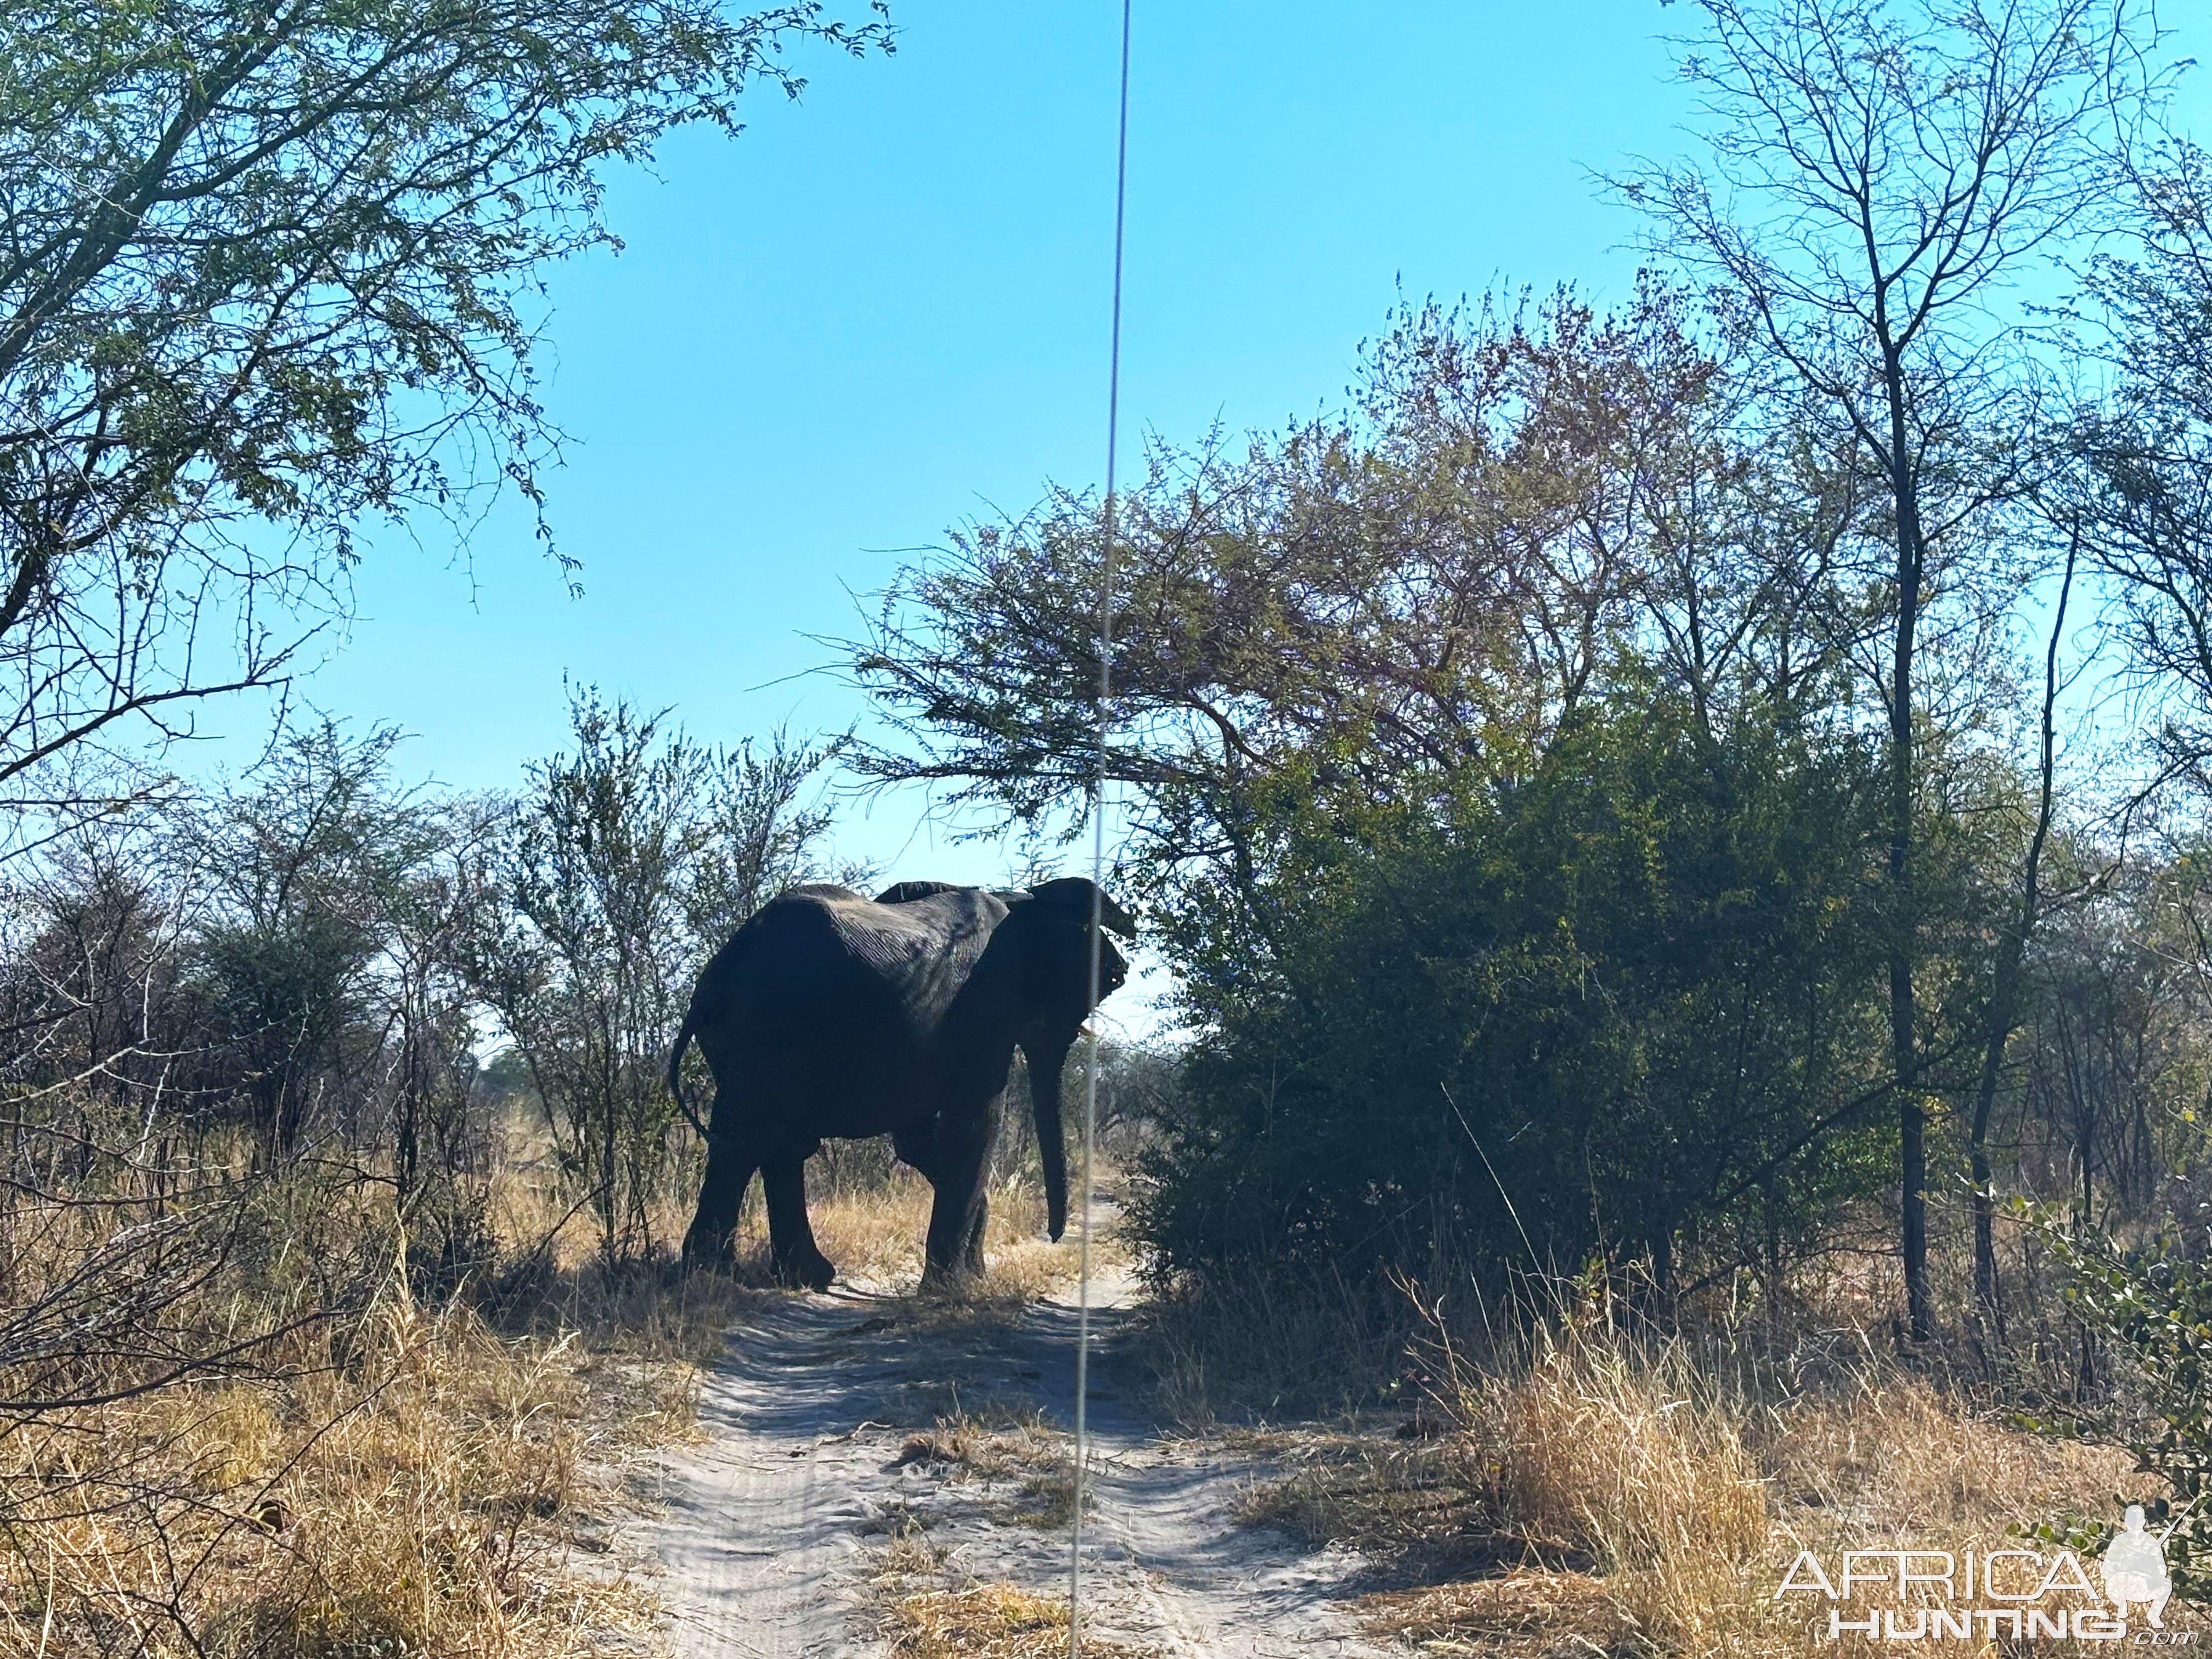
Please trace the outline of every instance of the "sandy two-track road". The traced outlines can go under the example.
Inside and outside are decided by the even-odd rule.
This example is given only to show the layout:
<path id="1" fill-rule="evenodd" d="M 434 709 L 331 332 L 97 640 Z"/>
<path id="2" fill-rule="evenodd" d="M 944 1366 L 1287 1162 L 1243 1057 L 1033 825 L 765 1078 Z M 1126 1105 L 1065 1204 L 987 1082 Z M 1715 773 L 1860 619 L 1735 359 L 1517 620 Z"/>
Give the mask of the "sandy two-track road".
<path id="1" fill-rule="evenodd" d="M 893 1525 L 921 1528 L 948 1573 L 1051 1595 L 1065 1593 L 1069 1530 L 1016 1521 L 973 1501 L 927 1462 L 900 1460 L 902 1445 L 951 1402 L 989 1401 L 995 1411 L 1035 1410 L 1060 1428 L 1072 1424 L 1076 1311 L 1073 1295 L 998 1316 L 966 1321 L 926 1316 L 903 1299 L 842 1287 L 784 1300 L 732 1331 L 727 1355 L 705 1382 L 699 1407 L 703 1442 L 664 1458 L 655 1474 L 659 1513 L 634 1534 L 670 1613 L 667 1643 L 682 1659 L 864 1654 L 885 1651 L 880 1595 L 872 1589 Z M 1095 1349 L 1091 1412 L 1094 1499 L 1085 1529 L 1085 1626 L 1098 1636 L 1172 1656 L 1358 1656 L 1378 1652 L 1338 1605 L 1364 1564 L 1343 1551 L 1306 1552 L 1284 1536 L 1237 1527 L 1231 1516 L 1255 1474 L 1247 1459 L 1164 1434 L 1138 1408 L 1135 1382 L 1115 1360 L 1115 1336 L 1133 1294 L 1126 1277 L 1091 1286 Z"/>

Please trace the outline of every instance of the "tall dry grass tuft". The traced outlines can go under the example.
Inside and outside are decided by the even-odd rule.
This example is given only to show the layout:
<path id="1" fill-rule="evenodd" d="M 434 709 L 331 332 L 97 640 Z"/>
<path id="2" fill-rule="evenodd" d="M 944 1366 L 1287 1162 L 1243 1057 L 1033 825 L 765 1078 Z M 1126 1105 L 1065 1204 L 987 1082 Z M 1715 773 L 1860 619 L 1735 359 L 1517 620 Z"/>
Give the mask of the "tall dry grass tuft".
<path id="1" fill-rule="evenodd" d="M 1389 1560 L 1405 1588 L 1369 1596 L 1362 1606 L 1374 1633 L 1438 1650 L 1526 1655 L 1598 1651 L 1738 1656 L 1876 1651 L 1862 1636 L 1828 1640 L 1826 1601 L 1774 1597 L 1790 1561 L 1805 1547 L 1833 1563 L 1845 1549 L 1986 1550 L 2020 1543 L 2015 1528 L 2065 1516 L 2110 1514 L 2144 1488 L 2124 1452 L 2050 1439 L 2014 1427 L 2002 1404 L 1908 1369 L 1863 1332 L 1814 1324 L 1796 1331 L 1714 1324 L 1665 1329 L 1563 1292 L 1541 1314 L 1470 1350 L 1435 1328 L 1412 1364 L 1427 1394 L 1421 1412 L 1381 1434 L 1355 1415 L 1330 1428 L 1262 1431 L 1252 1447 L 1288 1473 L 1253 1493 L 1243 1519 L 1351 1544 Z M 1346 1352 L 1366 1330 L 1357 1325 L 1337 1345 Z"/>
<path id="2" fill-rule="evenodd" d="M 1832 1561 L 1847 1549 L 1986 1550 L 2019 1542 L 2012 1529 L 2067 1514 L 2097 1513 L 2140 1486 L 2125 1455 L 2114 1449 L 2051 1441 L 2009 1425 L 2003 1413 L 1908 1371 L 1861 1340 L 1851 1364 L 1825 1352 L 1815 1366 L 1778 1364 L 1717 1333 L 1656 1333 L 1626 1326 L 1588 1310 L 1545 1321 L 1516 1349 L 1476 1365 L 1447 1352 L 1443 1403 L 1455 1427 L 1450 1455 L 1475 1463 L 1489 1523 L 1532 1546 L 1585 1555 L 1612 1607 L 1644 1644 L 1681 1655 L 1770 1656 L 1826 1645 L 1826 1605 L 1774 1598 L 1790 1560 L 1808 1547 Z"/>
<path id="3" fill-rule="evenodd" d="M 1492 1526 L 1549 1556 L 1590 1561 L 1615 1611 L 1647 1641 L 1674 1653 L 1755 1651 L 1765 1632 L 1764 1607 L 1753 1583 L 1771 1540 L 1763 1473 L 1743 1434 L 1741 1417 L 1682 1343 L 1634 1343 L 1615 1328 L 1570 1318 L 1539 1326 L 1518 1352 L 1480 1370 L 1446 1348 L 1441 1401 L 1459 1431 L 1451 1446 Z"/>

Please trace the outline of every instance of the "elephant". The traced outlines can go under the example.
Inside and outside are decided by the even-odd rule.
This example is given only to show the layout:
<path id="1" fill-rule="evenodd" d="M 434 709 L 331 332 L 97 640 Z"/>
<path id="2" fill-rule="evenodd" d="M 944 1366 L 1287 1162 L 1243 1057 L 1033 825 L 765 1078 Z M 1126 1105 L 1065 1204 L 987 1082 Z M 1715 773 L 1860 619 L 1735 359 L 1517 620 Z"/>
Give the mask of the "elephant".
<path id="1" fill-rule="evenodd" d="M 818 1249 L 806 1215 L 803 1164 L 825 1139 L 891 1135 L 897 1157 L 925 1175 L 936 1188 L 927 1240 L 925 1282 L 942 1283 L 980 1270 L 986 1206 L 982 1179 L 1017 1045 L 1026 1060 L 1052 1238 L 1060 1238 L 1066 1219 L 1066 1172 L 1060 1103 L 1064 1060 L 1095 1005 L 1090 994 L 1091 921 L 1131 940 L 1136 926 L 1126 910 L 1087 879 L 1069 877 L 1012 891 L 904 881 L 872 899 L 839 885 L 811 884 L 790 889 L 751 917 L 702 970 L 668 1066 L 669 1087 L 709 1144 L 707 1170 L 683 1255 L 695 1263 L 727 1256 L 752 1172 L 762 1172 L 775 1277 L 793 1285 L 826 1290 L 836 1271 Z M 683 1097 L 679 1073 L 686 1044 L 697 1041 L 718 1089 L 703 1124 Z M 1098 939 L 1100 999 L 1124 983 L 1127 963 L 1102 931 Z"/>

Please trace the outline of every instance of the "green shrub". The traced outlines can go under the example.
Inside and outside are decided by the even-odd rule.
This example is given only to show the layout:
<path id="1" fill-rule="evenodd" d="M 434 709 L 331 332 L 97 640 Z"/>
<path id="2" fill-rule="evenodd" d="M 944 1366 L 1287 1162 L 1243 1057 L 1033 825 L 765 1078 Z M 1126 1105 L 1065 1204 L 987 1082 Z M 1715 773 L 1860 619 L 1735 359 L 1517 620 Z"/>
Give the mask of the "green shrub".
<path id="1" fill-rule="evenodd" d="M 2029 1420 L 2037 1426 L 2113 1441 L 2134 1454 L 2138 1471 L 2159 1477 L 2167 1491 L 2143 1504 L 2149 1529 L 2164 1534 L 2167 1567 L 2178 1593 L 2192 1600 L 2212 1588 L 2212 1509 L 2204 1503 L 2212 1469 L 2212 1261 L 2189 1254 L 2171 1233 L 2140 1248 L 2129 1248 L 2093 1226 L 2043 1228 L 2049 1246 L 2073 1278 L 2064 1294 L 2069 1306 L 2124 1363 L 2124 1388 Z M 2053 1523 L 2040 1529 L 2045 1538 L 2082 1550 L 2100 1549 L 2111 1535 L 2109 1521 Z"/>
<path id="2" fill-rule="evenodd" d="M 1254 808 L 1267 872 L 1256 905 L 1198 891 L 1168 923 L 1196 1027 L 1180 1094 L 1146 1164 L 1136 1218 L 1165 1276 L 1261 1261 L 1365 1276 L 1382 1268 L 1420 1279 L 1457 1262 L 1573 1270 L 1592 1255 L 1644 1257 L 1662 1286 L 1679 1279 L 1680 1247 L 1711 1241 L 1754 1260 L 1784 1257 L 1838 1202 L 1879 1191 L 1893 1163 L 1883 1151 L 1878 760 L 1856 739 L 1747 720 L 1717 733 L 1662 696 L 1588 705 L 1523 778 L 1352 810 L 1287 782 Z"/>

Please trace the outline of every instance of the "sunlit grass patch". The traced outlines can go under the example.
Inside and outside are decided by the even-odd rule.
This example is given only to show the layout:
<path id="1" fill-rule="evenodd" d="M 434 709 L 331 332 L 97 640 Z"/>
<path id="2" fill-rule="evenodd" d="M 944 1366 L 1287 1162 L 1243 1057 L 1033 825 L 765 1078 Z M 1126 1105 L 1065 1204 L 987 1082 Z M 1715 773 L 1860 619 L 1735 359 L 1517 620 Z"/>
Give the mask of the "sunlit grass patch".
<path id="1" fill-rule="evenodd" d="M 1378 1592 L 1364 1596 L 1354 1605 L 1369 1634 L 1429 1653 L 1494 1655 L 1504 1659 L 1583 1659 L 1590 1655 L 1638 1651 L 1633 1630 L 1601 1582 L 1585 1573 L 1522 1571 L 1408 1590 Z"/>
<path id="2" fill-rule="evenodd" d="M 809 1219 L 822 1253 L 836 1267 L 839 1282 L 905 1294 L 920 1291 L 925 1260 L 925 1243 L 935 1191 L 920 1174 L 898 1164 L 868 1183 L 810 1191 Z M 1079 1271 L 1079 1241 L 1073 1224 L 1057 1243 L 1045 1237 L 1046 1206 L 1042 1194 L 1023 1181 L 995 1184 L 989 1189 L 983 1278 L 923 1293 L 959 1300 L 1002 1303 L 1011 1309 L 1034 1303 L 1075 1284 Z M 745 1204 L 736 1243 L 739 1259 L 750 1270 L 763 1270 L 769 1245 L 763 1206 L 756 1187 Z M 1103 1270 L 1117 1249 L 1103 1228 L 1092 1241 L 1093 1271 Z"/>
<path id="3" fill-rule="evenodd" d="M 887 1632 L 893 1652 L 903 1659 L 1054 1659 L 1069 1650 L 1069 1620 L 1066 1602 L 1035 1595 L 1007 1583 L 984 1583 L 954 1589 L 926 1590 L 901 1595 L 890 1604 Z M 1148 1659 L 1160 1650 L 1100 1640 L 1086 1635 L 1083 1651 L 1099 1659 Z"/>

